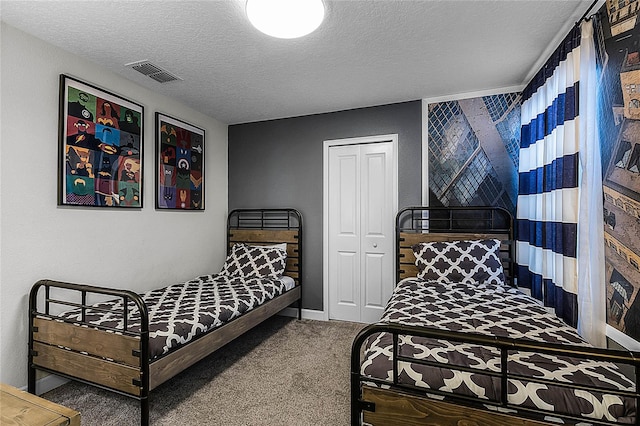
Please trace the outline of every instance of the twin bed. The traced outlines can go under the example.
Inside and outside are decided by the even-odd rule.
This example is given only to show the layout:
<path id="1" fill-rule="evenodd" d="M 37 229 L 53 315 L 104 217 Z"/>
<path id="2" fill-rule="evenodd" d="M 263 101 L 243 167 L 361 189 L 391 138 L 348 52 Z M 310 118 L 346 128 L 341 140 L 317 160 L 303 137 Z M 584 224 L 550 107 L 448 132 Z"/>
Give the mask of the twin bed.
<path id="1" fill-rule="evenodd" d="M 351 362 L 351 423 L 379 425 L 467 425 L 640 424 L 636 411 L 640 398 L 637 386 L 640 373 L 640 354 L 593 348 L 552 313 L 513 286 L 513 222 L 509 213 L 499 208 L 431 208 L 415 207 L 402 210 L 397 216 L 397 285 L 380 322 L 367 327 L 354 339 Z"/>
<path id="2" fill-rule="evenodd" d="M 268 318 L 297 302 L 298 318 L 301 316 L 302 240 L 302 217 L 298 211 L 291 209 L 242 209 L 232 211 L 228 217 L 227 240 L 228 254 L 220 274 L 199 276 L 187 282 L 147 292 L 141 296 L 131 291 L 45 280 L 35 283 L 31 291 L 29 305 L 29 332 L 28 391 L 35 394 L 36 369 L 83 382 L 135 398 L 140 401 L 141 425 L 149 425 L 149 392 L 164 382 Z"/>

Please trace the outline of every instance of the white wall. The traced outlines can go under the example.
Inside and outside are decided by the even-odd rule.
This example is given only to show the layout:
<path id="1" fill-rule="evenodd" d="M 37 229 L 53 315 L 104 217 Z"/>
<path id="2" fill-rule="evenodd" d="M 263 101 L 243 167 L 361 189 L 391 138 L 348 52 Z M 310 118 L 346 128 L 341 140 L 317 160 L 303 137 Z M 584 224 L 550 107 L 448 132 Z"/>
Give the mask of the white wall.
<path id="1" fill-rule="evenodd" d="M 27 383 L 27 326 L 28 294 L 32 283 L 43 278 L 129 289 L 139 292 L 189 279 L 201 274 L 218 271 L 224 260 L 227 204 L 227 126 L 166 97 L 156 94 L 96 65 L 2 23 L 0 73 L 1 85 L 0 108 L 0 200 L 0 381 L 20 387 Z M 57 206 L 58 104 L 59 77 L 61 73 L 68 74 L 138 102 L 144 106 L 143 191 L 144 209 L 107 209 Z M 205 196 L 206 210 L 202 212 L 155 211 L 154 187 L 154 114 L 157 110 L 185 120 L 205 130 Z"/>

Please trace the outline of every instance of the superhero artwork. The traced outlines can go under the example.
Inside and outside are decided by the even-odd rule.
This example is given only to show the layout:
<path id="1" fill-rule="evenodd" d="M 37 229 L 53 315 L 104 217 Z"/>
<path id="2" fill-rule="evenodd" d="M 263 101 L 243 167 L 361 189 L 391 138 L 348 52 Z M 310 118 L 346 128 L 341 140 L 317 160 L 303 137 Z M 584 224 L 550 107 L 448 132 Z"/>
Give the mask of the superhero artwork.
<path id="1" fill-rule="evenodd" d="M 143 107 L 132 101 L 66 75 L 60 75 L 60 82 L 60 160 L 58 204 L 99 207 L 142 207 L 142 127 Z"/>
<path id="2" fill-rule="evenodd" d="M 204 210 L 204 169 L 203 164 L 205 131 L 185 122 L 161 113 L 156 113 L 156 160 L 157 164 L 156 189 L 156 208 L 161 209 L 194 210 Z"/>

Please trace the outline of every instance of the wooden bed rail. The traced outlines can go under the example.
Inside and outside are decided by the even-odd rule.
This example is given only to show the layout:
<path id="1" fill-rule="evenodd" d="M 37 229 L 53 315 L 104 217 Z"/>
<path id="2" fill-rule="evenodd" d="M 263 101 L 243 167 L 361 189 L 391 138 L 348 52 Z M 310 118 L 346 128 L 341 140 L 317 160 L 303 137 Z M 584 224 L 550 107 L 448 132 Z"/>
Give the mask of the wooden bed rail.
<path id="1" fill-rule="evenodd" d="M 362 413 L 367 419 L 367 413 L 376 412 L 376 404 L 363 398 L 363 382 L 375 383 L 410 396 L 418 396 L 423 400 L 427 393 L 437 395 L 446 396 L 446 400 L 468 407 L 477 408 L 478 403 L 516 410 L 536 415 L 547 415 L 567 421 L 571 424 L 575 422 L 583 422 L 596 425 L 605 425 L 618 424 L 613 422 L 569 415 L 565 415 L 550 411 L 523 407 L 508 402 L 508 380 L 525 380 L 529 382 L 568 388 L 602 392 L 609 395 L 616 395 L 635 399 L 636 407 L 640 407 L 640 352 L 636 352 L 540 342 L 470 333 L 388 323 L 379 323 L 366 326 L 354 339 L 351 354 L 351 426 L 360 425 Z M 633 379 L 635 390 L 627 391 L 594 385 L 589 386 L 556 381 L 541 378 L 527 377 L 509 373 L 507 366 L 509 352 L 531 352 L 628 365 L 634 368 L 635 372 Z M 470 372 L 499 378 L 501 382 L 499 400 L 482 399 L 429 388 L 423 388 L 399 383 L 399 362 L 409 362 L 439 368 Z M 399 335 L 436 339 L 483 346 L 500 350 L 501 367 L 499 372 L 447 363 L 442 363 L 416 359 L 399 355 Z M 390 333 L 393 337 L 393 350 L 392 355 L 393 381 L 372 378 L 361 374 L 362 354 L 362 346 L 369 337 L 378 333 Z M 640 415 L 636 412 L 635 425 L 640 425 Z"/>

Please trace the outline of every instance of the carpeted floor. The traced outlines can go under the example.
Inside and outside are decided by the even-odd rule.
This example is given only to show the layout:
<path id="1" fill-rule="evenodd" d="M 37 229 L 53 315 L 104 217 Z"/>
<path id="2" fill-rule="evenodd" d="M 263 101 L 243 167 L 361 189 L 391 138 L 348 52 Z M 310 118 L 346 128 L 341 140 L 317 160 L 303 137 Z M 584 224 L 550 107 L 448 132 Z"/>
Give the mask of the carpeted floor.
<path id="1" fill-rule="evenodd" d="M 208 425 L 243 426 L 264 425 L 301 426 L 306 425 L 341 426 L 349 424 L 349 367 L 351 342 L 363 324 L 333 321 L 298 320 L 276 315 L 151 392 L 150 415 L 152 425 Z M 139 425 L 139 401 L 76 382 L 71 382 L 43 395 L 46 399 L 80 411 L 82 426 Z"/>

